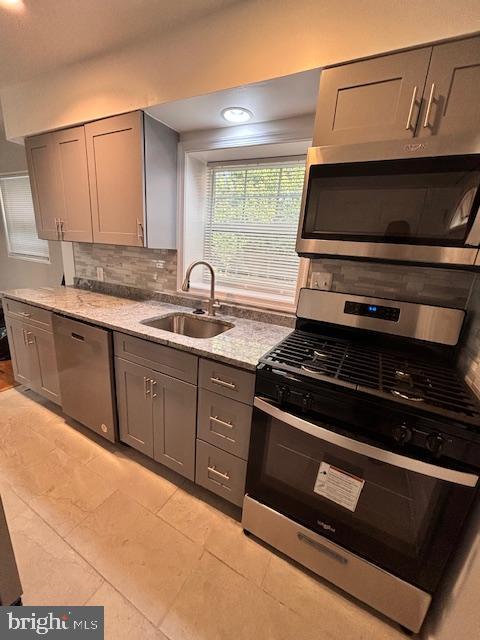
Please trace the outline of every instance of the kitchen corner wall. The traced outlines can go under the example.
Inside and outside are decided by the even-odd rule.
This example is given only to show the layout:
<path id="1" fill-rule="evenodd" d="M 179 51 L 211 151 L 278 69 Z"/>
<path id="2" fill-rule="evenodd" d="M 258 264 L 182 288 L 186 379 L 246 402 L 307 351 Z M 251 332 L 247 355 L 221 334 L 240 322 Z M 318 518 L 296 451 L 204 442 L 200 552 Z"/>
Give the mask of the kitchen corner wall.
<path id="1" fill-rule="evenodd" d="M 97 267 L 102 267 L 104 274 L 104 282 L 112 284 L 120 284 L 151 291 L 177 291 L 177 252 L 173 250 L 155 249 L 97 244 L 73 243 L 73 248 L 76 277 L 92 280 L 100 280 L 97 275 Z"/>

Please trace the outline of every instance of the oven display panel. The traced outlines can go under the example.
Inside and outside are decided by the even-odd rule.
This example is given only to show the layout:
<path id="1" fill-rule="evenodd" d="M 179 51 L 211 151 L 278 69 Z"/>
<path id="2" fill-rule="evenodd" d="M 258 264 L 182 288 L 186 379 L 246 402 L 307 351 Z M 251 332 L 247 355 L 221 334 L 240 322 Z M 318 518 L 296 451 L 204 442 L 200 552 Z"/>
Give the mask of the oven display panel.
<path id="1" fill-rule="evenodd" d="M 400 310 L 399 308 L 383 306 L 373 304 L 361 303 L 350 301 L 346 301 L 344 308 L 344 313 L 354 315 L 376 318 L 389 321 L 396 322 L 399 320 L 400 314 Z"/>

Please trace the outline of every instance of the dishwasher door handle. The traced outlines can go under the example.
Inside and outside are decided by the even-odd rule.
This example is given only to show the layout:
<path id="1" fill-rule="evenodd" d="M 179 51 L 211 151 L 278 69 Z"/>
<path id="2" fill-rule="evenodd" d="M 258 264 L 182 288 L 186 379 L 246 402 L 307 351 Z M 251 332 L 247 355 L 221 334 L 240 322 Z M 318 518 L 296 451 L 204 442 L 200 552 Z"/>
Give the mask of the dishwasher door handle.
<path id="1" fill-rule="evenodd" d="M 71 338 L 78 341 L 83 342 L 85 341 L 84 335 L 83 337 L 82 335 L 72 332 L 71 334 Z"/>

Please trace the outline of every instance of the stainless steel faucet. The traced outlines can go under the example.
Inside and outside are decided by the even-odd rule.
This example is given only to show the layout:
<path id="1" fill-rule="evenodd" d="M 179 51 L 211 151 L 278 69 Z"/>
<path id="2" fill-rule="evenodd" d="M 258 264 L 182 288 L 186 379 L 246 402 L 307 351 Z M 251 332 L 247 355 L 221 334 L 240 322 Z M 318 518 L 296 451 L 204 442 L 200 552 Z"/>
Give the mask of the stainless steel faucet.
<path id="1" fill-rule="evenodd" d="M 215 273 L 213 268 L 211 264 L 203 260 L 199 260 L 194 262 L 188 266 L 183 283 L 181 289 L 186 292 L 189 291 L 190 285 L 190 279 L 191 273 L 194 267 L 198 265 L 202 265 L 208 268 L 210 272 L 211 276 L 211 280 L 210 297 L 208 301 L 207 310 L 207 314 L 210 316 L 215 316 L 215 310 L 219 306 L 215 299 Z"/>

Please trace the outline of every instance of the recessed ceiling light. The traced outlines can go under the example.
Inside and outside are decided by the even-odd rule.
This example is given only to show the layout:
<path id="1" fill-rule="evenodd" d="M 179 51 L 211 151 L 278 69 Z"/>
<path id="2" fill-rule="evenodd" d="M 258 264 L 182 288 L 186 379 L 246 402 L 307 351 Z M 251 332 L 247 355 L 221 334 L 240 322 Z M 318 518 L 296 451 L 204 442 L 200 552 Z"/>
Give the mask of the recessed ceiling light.
<path id="1" fill-rule="evenodd" d="M 16 11 L 21 11 L 25 8 L 23 0 L 0 0 L 0 6 L 5 8 L 8 9 Z"/>
<path id="2" fill-rule="evenodd" d="M 251 120 L 254 114 L 249 110 L 245 108 L 241 107 L 230 107 L 222 110 L 221 114 L 224 119 L 228 122 L 238 124 L 247 122 Z"/>

